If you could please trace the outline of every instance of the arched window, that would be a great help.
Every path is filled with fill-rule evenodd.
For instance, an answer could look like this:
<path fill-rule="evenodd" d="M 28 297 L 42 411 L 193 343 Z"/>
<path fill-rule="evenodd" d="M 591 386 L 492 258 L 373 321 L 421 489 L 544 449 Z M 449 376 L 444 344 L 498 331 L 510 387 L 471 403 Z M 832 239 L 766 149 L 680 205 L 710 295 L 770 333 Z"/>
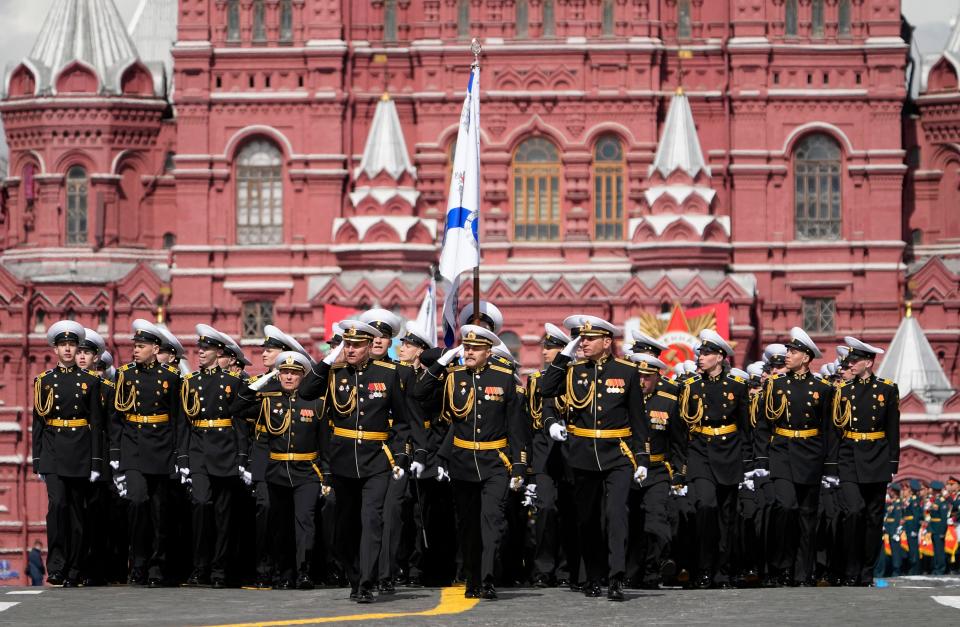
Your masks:
<path fill-rule="evenodd" d="M 516 5 L 516 38 L 525 38 L 528 36 L 529 22 L 529 6 L 527 0 L 517 0 Z"/>
<path fill-rule="evenodd" d="M 384 0 L 383 7 L 384 7 L 383 40 L 385 42 L 392 43 L 397 41 L 397 9 L 396 0 Z"/>
<path fill-rule="evenodd" d="M 74 166 L 67 173 L 66 191 L 67 197 L 66 222 L 66 245 L 86 245 L 88 241 L 88 190 L 89 184 L 86 171 L 82 167 Z"/>
<path fill-rule="evenodd" d="M 841 233 L 842 196 L 841 191 L 841 148 L 833 138 L 824 134 L 815 134 L 806 137 L 798 144 L 794 152 L 796 237 L 802 240 L 833 240 L 840 239 Z"/>
<path fill-rule="evenodd" d="M 254 41 L 262 42 L 266 40 L 265 11 L 265 7 L 264 0 L 254 0 L 253 7 L 253 31 L 252 36 Z"/>
<path fill-rule="evenodd" d="M 227 40 L 234 42 L 240 40 L 240 19 L 239 0 L 228 0 L 227 5 Z"/>
<path fill-rule="evenodd" d="M 283 204 L 282 154 L 274 144 L 265 140 L 255 140 L 246 145 L 239 154 L 237 160 L 237 243 L 242 244 L 277 244 L 282 242 Z"/>
<path fill-rule="evenodd" d="M 797 36 L 798 30 L 798 0 L 786 0 L 785 9 L 785 35 L 789 37 L 793 37 Z"/>
<path fill-rule="evenodd" d="M 457 15 L 457 32 L 458 38 L 465 39 L 470 37 L 470 0 L 458 0 Z"/>
<path fill-rule="evenodd" d="M 602 7 L 602 35 L 607 36 L 613 36 L 614 34 L 615 19 L 614 12 L 615 9 L 613 0 L 603 0 Z"/>
<path fill-rule="evenodd" d="M 292 0 L 281 0 L 280 7 L 280 42 L 290 42 L 293 38 L 293 15 Z"/>
<path fill-rule="evenodd" d="M 811 5 L 811 25 L 812 35 L 815 37 L 822 37 L 824 34 L 824 0 L 812 0 Z"/>
<path fill-rule="evenodd" d="M 617 137 L 608 135 L 600 138 L 595 147 L 593 168 L 594 182 L 594 206 L 595 240 L 619 240 L 623 238 L 624 156 L 622 144 Z"/>
<path fill-rule="evenodd" d="M 678 38 L 690 38 L 692 33 L 691 24 L 691 13 L 690 0 L 677 0 L 677 32 Z"/>
<path fill-rule="evenodd" d="M 850 0 L 840 0 L 838 7 L 838 34 L 842 36 L 849 36 L 851 33 L 851 5 Z"/>
<path fill-rule="evenodd" d="M 558 240 L 560 236 L 560 193 L 559 186 L 561 166 L 556 147 L 544 138 L 531 138 L 522 143 L 516 150 L 513 163 L 514 187 L 514 235 L 516 240 L 533 241 L 545 241 Z"/>
<path fill-rule="evenodd" d="M 556 25 L 554 5 L 554 0 L 543 0 L 542 5 L 542 21 L 543 25 L 542 30 L 544 37 L 555 37 Z"/>

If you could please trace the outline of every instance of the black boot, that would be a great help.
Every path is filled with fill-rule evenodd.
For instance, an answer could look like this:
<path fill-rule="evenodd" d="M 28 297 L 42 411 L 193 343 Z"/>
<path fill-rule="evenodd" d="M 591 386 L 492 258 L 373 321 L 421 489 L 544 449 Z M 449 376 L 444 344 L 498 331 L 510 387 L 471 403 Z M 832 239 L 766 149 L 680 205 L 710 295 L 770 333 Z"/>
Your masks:
<path fill-rule="evenodd" d="M 489 600 L 494 600 L 498 599 L 498 595 L 493 584 L 488 583 L 483 586 L 481 598 Z"/>
<path fill-rule="evenodd" d="M 608 600 L 613 601 L 620 602 L 624 601 L 624 588 L 622 580 L 618 578 L 614 578 L 610 582 L 607 595 Z"/>

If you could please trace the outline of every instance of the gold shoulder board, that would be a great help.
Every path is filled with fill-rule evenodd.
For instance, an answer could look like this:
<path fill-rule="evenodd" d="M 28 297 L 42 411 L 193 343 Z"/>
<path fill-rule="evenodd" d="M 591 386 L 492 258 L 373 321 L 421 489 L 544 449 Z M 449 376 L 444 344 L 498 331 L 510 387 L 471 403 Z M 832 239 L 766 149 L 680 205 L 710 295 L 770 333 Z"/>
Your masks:
<path fill-rule="evenodd" d="M 397 364 L 390 362 L 379 360 L 374 360 L 373 363 L 382 367 L 388 368 L 392 370 L 396 370 Z"/>
<path fill-rule="evenodd" d="M 513 371 L 509 369 L 495 364 L 492 364 L 488 367 L 492 370 L 508 374 L 513 374 Z"/>
<path fill-rule="evenodd" d="M 674 394 L 669 393 L 661 390 L 658 390 L 656 394 L 659 396 L 667 398 L 675 401 L 679 398 Z"/>

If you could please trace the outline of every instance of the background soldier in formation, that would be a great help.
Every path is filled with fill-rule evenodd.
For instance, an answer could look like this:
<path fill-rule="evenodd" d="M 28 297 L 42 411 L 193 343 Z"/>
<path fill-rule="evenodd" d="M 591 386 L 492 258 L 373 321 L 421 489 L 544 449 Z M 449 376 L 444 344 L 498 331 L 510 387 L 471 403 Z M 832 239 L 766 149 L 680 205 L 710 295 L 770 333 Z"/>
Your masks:
<path fill-rule="evenodd" d="M 132 583 L 228 586 L 253 580 L 261 587 L 311 589 L 316 571 L 335 584 L 341 567 L 351 585 L 351 598 L 364 604 L 393 591 L 397 582 L 449 584 L 458 554 L 468 596 L 496 599 L 496 582 L 560 585 L 594 596 L 623 600 L 625 586 L 652 589 L 679 583 L 687 586 L 831 584 L 872 585 L 875 575 L 949 571 L 955 561 L 958 482 L 889 484 L 899 460 L 899 396 L 895 383 L 874 376 L 874 359 L 884 351 L 849 336 L 817 376 L 809 368 L 821 351 L 802 329 L 793 328 L 788 345 L 773 344 L 745 372 L 728 367 L 733 348 L 714 330 L 701 333 L 696 364 L 682 364 L 673 380 L 660 356 L 668 347 L 635 330 L 619 359 L 615 344 L 621 330 L 603 319 L 579 314 L 544 329 L 544 369 L 522 381 L 511 353 L 498 337 L 504 318 L 492 303 L 461 312 L 461 345 L 442 352 L 432 334 L 380 308 L 334 325 L 331 351 L 317 364 L 299 342 L 272 325 L 264 328 L 261 376 L 247 376 L 244 352 L 233 339 L 208 325 L 197 325 L 199 360 L 192 373 L 181 342 L 162 326 L 135 320 L 133 361 L 113 372 L 103 337 L 68 320 L 52 325 L 48 335 L 59 365 L 36 378 L 34 407 L 34 465 L 48 489 L 48 569 L 51 583 L 94 585 L 112 577 L 101 554 L 118 553 Z M 229 548 L 237 533 L 256 548 L 256 569 L 248 574 Z M 193 551 L 193 572 L 185 578 L 170 552 L 173 540 Z M 189 496 L 193 515 L 174 520 L 171 505 Z M 113 514 L 129 510 L 129 535 Z M 397 337 L 399 362 L 387 353 Z M 109 447 L 109 466 L 101 463 L 101 449 Z"/>

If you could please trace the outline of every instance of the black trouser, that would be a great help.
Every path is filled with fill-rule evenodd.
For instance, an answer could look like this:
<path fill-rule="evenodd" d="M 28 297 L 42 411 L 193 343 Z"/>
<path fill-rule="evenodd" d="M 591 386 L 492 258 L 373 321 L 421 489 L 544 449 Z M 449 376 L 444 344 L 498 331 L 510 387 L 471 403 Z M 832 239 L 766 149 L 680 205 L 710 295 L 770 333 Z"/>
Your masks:
<path fill-rule="evenodd" d="M 270 492 L 266 481 L 259 481 L 255 483 L 254 494 L 256 510 L 255 515 L 256 574 L 259 582 L 269 582 L 273 575 L 271 528 L 271 513 Z"/>
<path fill-rule="evenodd" d="M 769 477 L 755 479 L 756 488 L 761 491 L 763 503 L 760 522 L 760 537 L 762 544 L 763 555 L 760 563 L 765 575 L 769 576 L 774 574 L 776 569 L 774 563 L 779 542 L 775 532 L 774 515 L 776 508 L 776 499 L 773 480 Z"/>
<path fill-rule="evenodd" d="M 634 584 L 642 581 L 649 584 L 656 584 L 660 582 L 660 565 L 671 538 L 671 531 L 667 515 L 667 504 L 670 486 L 668 481 L 660 481 L 654 484 L 630 490 L 629 503 L 629 540 L 627 568 L 627 576 Z"/>
<path fill-rule="evenodd" d="M 746 579 L 747 575 L 756 575 L 763 560 L 763 547 L 760 534 L 763 506 L 763 495 L 757 491 L 755 483 L 755 489 L 751 490 L 745 487 L 739 490 L 738 497 L 737 538 L 737 570 L 743 584 L 750 583 Z"/>
<path fill-rule="evenodd" d="M 415 542 L 415 549 L 411 559 L 411 576 L 419 576 L 422 582 L 427 585 L 447 586 L 452 582 L 456 574 L 456 555 L 457 549 L 452 495 L 450 482 L 439 482 L 434 478 L 427 478 L 411 483 L 411 489 L 419 491 L 419 516 L 415 516 L 417 531 Z M 424 529 L 427 539 L 424 543 Z"/>
<path fill-rule="evenodd" d="M 49 574 L 60 573 L 68 579 L 75 580 L 80 576 L 81 557 L 84 546 L 84 520 L 86 503 L 90 486 L 87 477 L 66 477 L 54 474 L 46 474 L 45 479 L 48 497 L 47 530 L 48 553 L 47 560 L 47 570 Z"/>
<path fill-rule="evenodd" d="M 132 569 L 141 573 L 147 568 L 147 576 L 151 579 L 164 579 L 168 558 L 170 521 L 168 516 L 172 482 L 168 475 L 144 474 L 137 470 L 126 470 L 127 499 L 131 502 L 129 511 Z"/>
<path fill-rule="evenodd" d="M 111 560 L 108 539 L 113 532 L 110 515 L 111 503 L 110 491 L 112 484 L 108 481 L 98 481 L 90 484 L 86 506 L 83 540 L 84 546 L 82 550 L 82 573 L 84 578 L 99 584 L 106 583 Z"/>
<path fill-rule="evenodd" d="M 360 479 L 332 476 L 332 484 L 337 500 L 334 537 L 340 563 L 353 588 L 368 591 L 374 587 L 377 581 L 377 563 L 381 548 L 383 525 L 383 511 L 391 473 L 385 472 Z"/>
<path fill-rule="evenodd" d="M 776 497 L 775 531 L 779 544 L 775 566 L 782 573 L 791 573 L 795 582 L 806 582 L 814 577 L 820 484 L 807 485 L 780 478 L 774 478 L 774 489 Z"/>
<path fill-rule="evenodd" d="M 718 571 L 729 578 L 731 552 L 736 540 L 736 520 L 738 492 L 738 485 L 723 485 L 706 478 L 696 478 L 692 479 L 696 501 L 696 526 L 700 544 L 699 559 L 699 574 L 714 577 Z"/>
<path fill-rule="evenodd" d="M 384 502 L 382 540 L 379 556 L 379 580 L 384 581 L 393 580 L 400 572 L 397 562 L 397 557 L 401 542 L 404 529 L 404 507 L 406 499 L 406 492 L 409 480 L 409 474 L 405 473 L 401 479 L 389 481 Z"/>
<path fill-rule="evenodd" d="M 931 533 L 931 538 L 934 552 L 933 559 L 933 565 L 932 574 L 937 575 L 941 575 L 946 574 L 946 565 L 947 567 L 945 548 L 945 532 L 943 533 Z"/>
<path fill-rule="evenodd" d="M 534 570 L 536 574 L 558 579 L 565 579 L 575 583 L 579 583 L 580 554 L 578 544 L 576 506 L 573 483 L 562 477 L 558 482 L 548 473 L 537 473 L 536 478 L 538 507 L 535 526 L 535 541 Z"/>
<path fill-rule="evenodd" d="M 468 590 L 486 584 L 493 584 L 500 545 L 506 532 L 506 503 L 508 492 L 509 476 L 505 473 L 497 473 L 481 481 L 473 481 L 453 480 L 452 487 L 457 513 L 457 518 L 464 573 Z"/>
<path fill-rule="evenodd" d="M 609 574 L 610 581 L 623 578 L 626 570 L 626 553 L 629 522 L 628 502 L 633 473 L 631 466 L 621 466 L 600 472 L 574 469 L 574 489 L 577 506 L 577 518 L 580 547 L 586 570 L 586 582 L 597 585 L 605 574 Z M 602 533 L 604 523 L 606 527 L 606 534 Z"/>
<path fill-rule="evenodd" d="M 882 548 L 883 520 L 885 505 L 886 483 L 860 483 L 841 481 L 839 488 L 843 514 L 842 529 L 843 542 L 846 552 L 845 577 L 849 579 L 858 579 L 863 583 L 871 581 L 879 552 Z M 897 547 L 891 547 L 895 552 Z M 891 544 L 895 542 L 891 537 Z"/>
<path fill-rule="evenodd" d="M 233 495 L 238 483 L 238 477 L 217 477 L 202 473 L 192 474 L 192 492 L 191 496 L 192 512 L 193 560 L 194 569 L 203 575 L 209 574 L 214 579 L 224 579 L 230 555 L 231 538 L 233 527 Z M 211 533 L 214 539 L 211 544 Z"/>
<path fill-rule="evenodd" d="M 295 486 L 267 483 L 271 510 L 270 516 L 273 526 L 273 551 L 272 560 L 278 571 L 278 577 L 281 581 L 292 582 L 296 574 L 309 574 L 315 537 L 315 529 L 314 516 L 321 485 L 319 481 L 310 481 Z"/>

